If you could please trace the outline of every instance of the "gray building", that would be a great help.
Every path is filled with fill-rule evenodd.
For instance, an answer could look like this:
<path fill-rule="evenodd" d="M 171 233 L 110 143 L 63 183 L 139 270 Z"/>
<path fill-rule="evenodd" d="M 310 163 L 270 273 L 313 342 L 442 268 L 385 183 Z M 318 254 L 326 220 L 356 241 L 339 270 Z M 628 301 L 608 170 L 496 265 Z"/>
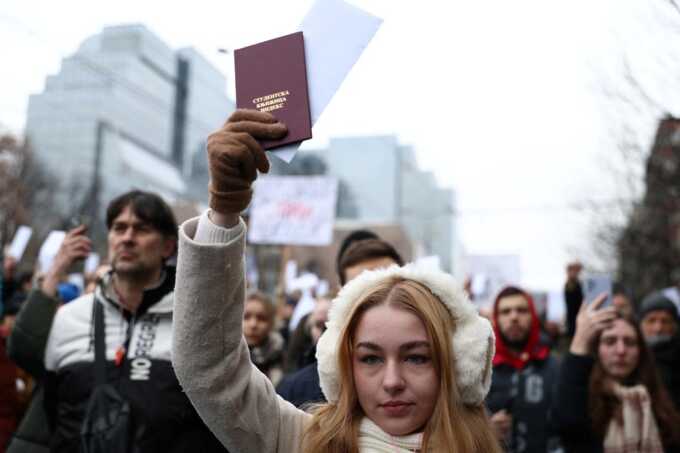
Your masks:
<path fill-rule="evenodd" d="M 203 57 L 191 48 L 173 50 L 143 25 L 108 26 L 100 33 L 85 40 L 74 54 L 63 59 L 59 72 L 47 78 L 43 92 L 30 96 L 26 132 L 40 160 L 59 177 L 61 202 L 72 205 L 78 203 L 100 211 L 113 196 L 132 188 L 157 191 L 170 200 L 182 198 L 205 200 L 207 172 L 202 151 L 207 135 L 219 127 L 234 108 L 233 102 L 226 97 L 226 78 Z"/>
<path fill-rule="evenodd" d="M 274 158 L 274 172 L 280 174 L 317 174 L 322 173 L 338 177 L 339 188 L 337 218 L 358 220 L 367 224 L 374 223 L 398 224 L 404 227 L 414 244 L 416 257 L 435 255 L 439 257 L 442 268 L 454 273 L 456 239 L 455 220 L 455 195 L 451 189 L 443 189 L 438 186 L 433 173 L 419 170 L 414 150 L 410 147 L 400 145 L 395 136 L 366 136 L 358 137 L 332 138 L 327 149 L 302 152 L 296 157 L 291 166 L 286 166 Z"/>

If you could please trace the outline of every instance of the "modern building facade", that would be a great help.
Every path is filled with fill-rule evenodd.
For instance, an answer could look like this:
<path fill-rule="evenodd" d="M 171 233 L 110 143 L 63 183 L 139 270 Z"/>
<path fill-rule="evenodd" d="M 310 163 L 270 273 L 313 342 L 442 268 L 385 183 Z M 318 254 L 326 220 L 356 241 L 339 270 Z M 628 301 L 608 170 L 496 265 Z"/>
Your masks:
<path fill-rule="evenodd" d="M 122 192 L 134 188 L 157 191 L 170 200 L 182 198 L 204 201 L 208 169 L 200 163 L 206 159 L 202 152 L 206 137 L 222 124 L 234 107 L 233 102 L 226 97 L 226 78 L 201 55 L 191 48 L 173 50 L 143 25 L 123 25 L 104 28 L 102 32 L 85 40 L 74 54 L 63 59 L 59 72 L 47 78 L 43 92 L 30 96 L 26 132 L 38 157 L 61 181 L 61 203 L 81 203 L 98 212 L 112 198 Z"/>

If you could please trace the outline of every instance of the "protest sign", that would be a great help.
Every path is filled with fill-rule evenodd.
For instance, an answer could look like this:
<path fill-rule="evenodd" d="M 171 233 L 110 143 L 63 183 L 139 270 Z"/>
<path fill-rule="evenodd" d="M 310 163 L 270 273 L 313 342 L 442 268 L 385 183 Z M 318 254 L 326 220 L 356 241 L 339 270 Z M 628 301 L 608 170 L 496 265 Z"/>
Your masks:
<path fill-rule="evenodd" d="M 7 254 L 13 257 L 18 261 L 20 261 L 24 253 L 33 232 L 32 228 L 24 225 L 23 225 L 18 228 L 10 245 L 8 249 Z"/>
<path fill-rule="evenodd" d="M 259 179 L 256 185 L 250 216 L 249 241 L 255 244 L 281 244 L 323 246 L 330 244 L 335 216 L 335 209 L 337 197 L 337 179 L 325 177 L 269 176 Z"/>
<path fill-rule="evenodd" d="M 491 306 L 497 293 L 505 286 L 509 284 L 519 284 L 521 281 L 520 258 L 518 255 L 466 255 L 465 260 L 468 275 L 472 277 L 472 290 L 474 297 L 475 304 L 479 307 L 486 307 Z"/>

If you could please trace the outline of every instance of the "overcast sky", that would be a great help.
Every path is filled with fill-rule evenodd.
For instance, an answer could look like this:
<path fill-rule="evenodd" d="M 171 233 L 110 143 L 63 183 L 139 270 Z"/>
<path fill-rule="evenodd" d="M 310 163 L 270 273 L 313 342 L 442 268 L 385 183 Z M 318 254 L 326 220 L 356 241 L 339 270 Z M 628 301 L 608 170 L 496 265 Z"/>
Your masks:
<path fill-rule="evenodd" d="M 521 257 L 522 284 L 538 289 L 559 289 L 566 260 L 588 255 L 592 214 L 573 208 L 589 201 L 601 203 L 623 195 L 611 167 L 618 160 L 617 140 L 625 126 L 632 126 L 635 140 L 647 149 L 651 142 L 657 119 L 663 110 L 680 116 L 680 15 L 667 0 L 526 0 L 517 2 L 460 0 L 449 2 L 434 1 L 354 0 L 355 4 L 385 19 L 383 26 L 314 129 L 315 139 L 304 146 L 314 148 L 324 145 L 330 136 L 396 134 L 401 142 L 415 147 L 421 167 L 434 171 L 440 184 L 455 189 L 457 198 L 459 237 L 467 253 L 518 253 Z M 0 62 L 0 123 L 16 132 L 24 128 L 28 94 L 41 92 L 46 75 L 58 72 L 60 59 L 74 52 L 83 40 L 109 24 L 143 23 L 172 47 L 194 46 L 230 77 L 228 90 L 233 93 L 231 57 L 216 52 L 221 47 L 232 49 L 294 31 L 313 1 L 248 0 L 242 1 L 145 2 L 122 0 L 116 2 L 13 0 L 0 8 Z M 623 76 L 624 60 L 644 90 L 639 91 L 626 84 Z M 632 104 L 619 101 L 625 96 Z"/>

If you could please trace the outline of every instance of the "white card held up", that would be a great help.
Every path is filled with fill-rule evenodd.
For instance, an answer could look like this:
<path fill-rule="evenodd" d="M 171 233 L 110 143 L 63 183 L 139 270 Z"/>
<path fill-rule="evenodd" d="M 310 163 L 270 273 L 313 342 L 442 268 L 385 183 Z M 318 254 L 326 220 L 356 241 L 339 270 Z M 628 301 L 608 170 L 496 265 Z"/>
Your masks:
<path fill-rule="evenodd" d="M 47 272 L 52 264 L 66 235 L 66 231 L 52 230 L 48 235 L 41 247 L 38 255 L 39 267 L 41 272 Z"/>
<path fill-rule="evenodd" d="M 100 258 L 99 254 L 93 252 L 88 255 L 85 261 L 84 266 L 84 272 L 87 274 L 91 274 L 96 271 L 98 267 L 100 262 Z"/>
<path fill-rule="evenodd" d="M 16 231 L 12 241 L 7 252 L 7 254 L 15 258 L 16 261 L 20 261 L 25 251 L 33 232 L 32 228 L 24 225 L 21 225 Z"/>
<path fill-rule="evenodd" d="M 317 0 L 303 20 L 299 28 L 304 37 L 311 121 L 313 127 L 320 116 L 382 24 L 383 20 L 341 0 Z M 274 155 L 290 164 L 301 143 L 297 143 L 277 149 Z"/>

